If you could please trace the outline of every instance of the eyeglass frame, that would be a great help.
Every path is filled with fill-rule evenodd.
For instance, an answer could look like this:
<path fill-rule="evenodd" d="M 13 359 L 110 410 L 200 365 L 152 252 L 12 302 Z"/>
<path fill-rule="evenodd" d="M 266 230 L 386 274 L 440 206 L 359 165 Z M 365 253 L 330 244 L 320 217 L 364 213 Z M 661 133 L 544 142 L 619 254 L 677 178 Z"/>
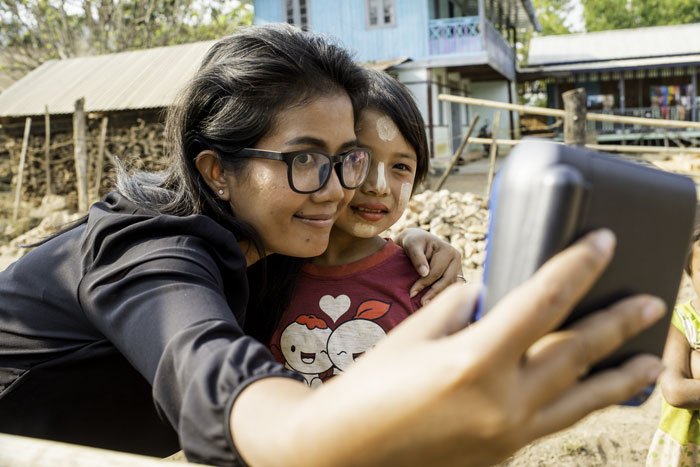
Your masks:
<path fill-rule="evenodd" d="M 337 165 L 342 163 L 349 153 L 356 151 L 365 151 L 369 156 L 371 161 L 367 165 L 366 172 L 357 186 L 351 187 L 347 186 L 342 175 L 342 169 L 338 174 L 338 178 L 342 187 L 349 190 L 356 190 L 365 180 L 370 170 L 372 153 L 370 149 L 363 147 L 355 147 L 337 155 L 331 155 L 319 150 L 301 150 L 285 152 L 266 150 L 251 148 L 243 148 L 235 153 L 235 157 L 250 158 L 260 158 L 264 159 L 284 161 L 287 166 L 288 185 L 294 192 L 302 194 L 310 194 L 321 190 L 325 187 Z M 316 189 L 309 191 L 303 191 L 298 189 L 294 186 L 292 174 L 293 168 L 292 164 L 295 157 L 301 154 L 310 154 L 310 153 L 322 155 L 329 159 L 333 170 L 329 171 L 326 180 Z"/>

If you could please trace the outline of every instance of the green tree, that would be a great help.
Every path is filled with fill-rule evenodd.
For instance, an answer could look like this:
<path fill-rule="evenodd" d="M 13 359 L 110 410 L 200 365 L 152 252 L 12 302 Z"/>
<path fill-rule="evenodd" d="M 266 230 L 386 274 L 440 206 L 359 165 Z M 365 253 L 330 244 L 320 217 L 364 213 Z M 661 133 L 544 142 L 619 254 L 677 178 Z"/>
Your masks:
<path fill-rule="evenodd" d="M 17 78 L 49 59 L 100 54 L 184 43 L 221 37 L 232 32 L 235 28 L 252 22 L 252 8 L 250 0 L 223 2 L 195 0 L 0 0 L 0 52 L 4 64 L 1 70 Z"/>
<path fill-rule="evenodd" d="M 666 25 L 683 24 L 700 22 L 700 1 L 694 0 L 581 0 L 584 10 L 584 20 L 587 31 L 596 31 Z"/>
<path fill-rule="evenodd" d="M 566 23 L 567 18 L 573 9 L 574 5 L 572 0 L 534 0 L 533 5 L 535 9 L 538 20 L 541 26 L 541 35 L 548 35 L 567 34 L 571 32 L 570 27 Z"/>
<path fill-rule="evenodd" d="M 522 36 L 522 40 L 516 46 L 516 50 L 518 62 L 522 65 L 526 64 L 529 51 L 530 41 L 534 34 L 541 35 L 549 35 L 566 34 L 571 33 L 570 27 L 567 23 L 567 18 L 573 9 L 575 0 L 533 0 L 536 15 L 541 26 L 541 31 L 537 33 L 529 30 Z"/>

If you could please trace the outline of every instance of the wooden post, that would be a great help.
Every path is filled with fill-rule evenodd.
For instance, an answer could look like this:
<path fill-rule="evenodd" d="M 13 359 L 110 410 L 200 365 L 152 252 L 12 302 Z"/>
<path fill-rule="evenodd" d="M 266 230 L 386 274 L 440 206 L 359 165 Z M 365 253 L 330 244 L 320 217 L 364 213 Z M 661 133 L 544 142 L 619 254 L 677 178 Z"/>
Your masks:
<path fill-rule="evenodd" d="M 96 448 L 34 438 L 25 437 L 0 433 L 0 458 L 4 467 L 48 467 L 61 466 L 122 467 L 126 466 L 135 467 L 172 467 L 201 466 L 201 464 L 191 464 L 185 461 L 169 460 Z"/>
<path fill-rule="evenodd" d="M 564 108 L 565 112 L 564 121 L 564 140 L 565 144 L 582 146 L 586 144 L 586 92 L 582 87 L 563 93 Z"/>
<path fill-rule="evenodd" d="M 88 194 L 87 171 L 86 125 L 86 121 L 84 109 L 85 99 L 81 98 L 75 101 L 75 110 L 73 118 L 74 150 L 77 189 L 78 193 L 78 211 L 85 212 L 88 208 Z"/>
<path fill-rule="evenodd" d="M 490 195 L 491 187 L 495 171 L 495 167 L 498 149 L 497 137 L 500 124 L 500 112 L 496 111 L 494 114 L 494 119 L 492 129 L 492 140 L 490 146 L 490 160 L 486 191 L 484 196 L 485 200 L 488 200 Z"/>
<path fill-rule="evenodd" d="M 468 141 L 479 119 L 477 114 L 472 120 L 467 132 L 464 136 L 459 147 L 452 157 L 449 165 L 436 186 L 435 191 L 440 190 L 443 185 L 450 174 L 468 143 Z"/>
<path fill-rule="evenodd" d="M 101 129 L 99 142 L 98 147 L 98 153 L 96 161 L 95 183 L 94 194 L 93 199 L 99 199 L 100 193 L 101 182 L 103 170 L 105 144 L 108 122 L 108 116 L 103 116 L 101 123 Z"/>
<path fill-rule="evenodd" d="M 435 154 L 434 129 L 433 102 L 432 84 L 432 73 L 430 68 L 426 70 L 427 75 L 426 79 L 427 89 L 427 102 L 428 124 L 428 133 L 430 152 L 432 158 Z M 438 94 L 440 94 L 441 89 L 438 89 Z"/>
<path fill-rule="evenodd" d="M 14 203 L 12 220 L 16 222 L 18 216 L 23 180 L 26 157 L 28 146 L 28 142 L 32 119 L 28 116 L 25 121 L 25 127 L 18 170 L 16 191 Z"/>
<path fill-rule="evenodd" d="M 50 161 L 50 140 L 51 136 L 50 121 L 50 117 L 48 105 L 45 105 L 45 159 L 46 181 L 46 195 L 52 194 L 52 187 Z"/>

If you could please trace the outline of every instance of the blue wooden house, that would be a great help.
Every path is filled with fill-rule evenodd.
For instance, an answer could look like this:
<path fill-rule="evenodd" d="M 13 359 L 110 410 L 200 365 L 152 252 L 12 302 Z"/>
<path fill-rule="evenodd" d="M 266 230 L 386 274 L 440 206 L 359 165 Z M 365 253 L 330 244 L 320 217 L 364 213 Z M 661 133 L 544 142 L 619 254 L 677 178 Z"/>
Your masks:
<path fill-rule="evenodd" d="M 468 108 L 463 105 L 445 103 L 436 99 L 439 93 L 449 93 L 515 103 L 516 58 L 515 46 L 523 32 L 529 28 L 540 29 L 530 0 L 254 0 L 255 23 L 286 22 L 303 29 L 333 35 L 356 54 L 358 61 L 389 71 L 411 89 L 423 113 L 433 154 L 438 157 L 448 156 L 456 149 L 472 117 L 479 113 L 481 126 L 493 120 L 493 110 L 485 108 Z M 515 114 L 502 115 L 499 135 L 510 136 L 518 124 Z"/>

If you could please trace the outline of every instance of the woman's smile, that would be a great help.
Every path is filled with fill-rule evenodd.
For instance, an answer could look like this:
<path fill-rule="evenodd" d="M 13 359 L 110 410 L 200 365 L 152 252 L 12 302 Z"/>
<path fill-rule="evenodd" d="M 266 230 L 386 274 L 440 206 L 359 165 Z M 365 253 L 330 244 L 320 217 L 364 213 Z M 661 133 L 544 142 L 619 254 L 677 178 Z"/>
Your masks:
<path fill-rule="evenodd" d="M 329 214 L 314 214 L 296 213 L 293 217 L 307 225 L 318 228 L 323 229 L 330 229 L 332 226 L 337 216 L 337 211 Z"/>

